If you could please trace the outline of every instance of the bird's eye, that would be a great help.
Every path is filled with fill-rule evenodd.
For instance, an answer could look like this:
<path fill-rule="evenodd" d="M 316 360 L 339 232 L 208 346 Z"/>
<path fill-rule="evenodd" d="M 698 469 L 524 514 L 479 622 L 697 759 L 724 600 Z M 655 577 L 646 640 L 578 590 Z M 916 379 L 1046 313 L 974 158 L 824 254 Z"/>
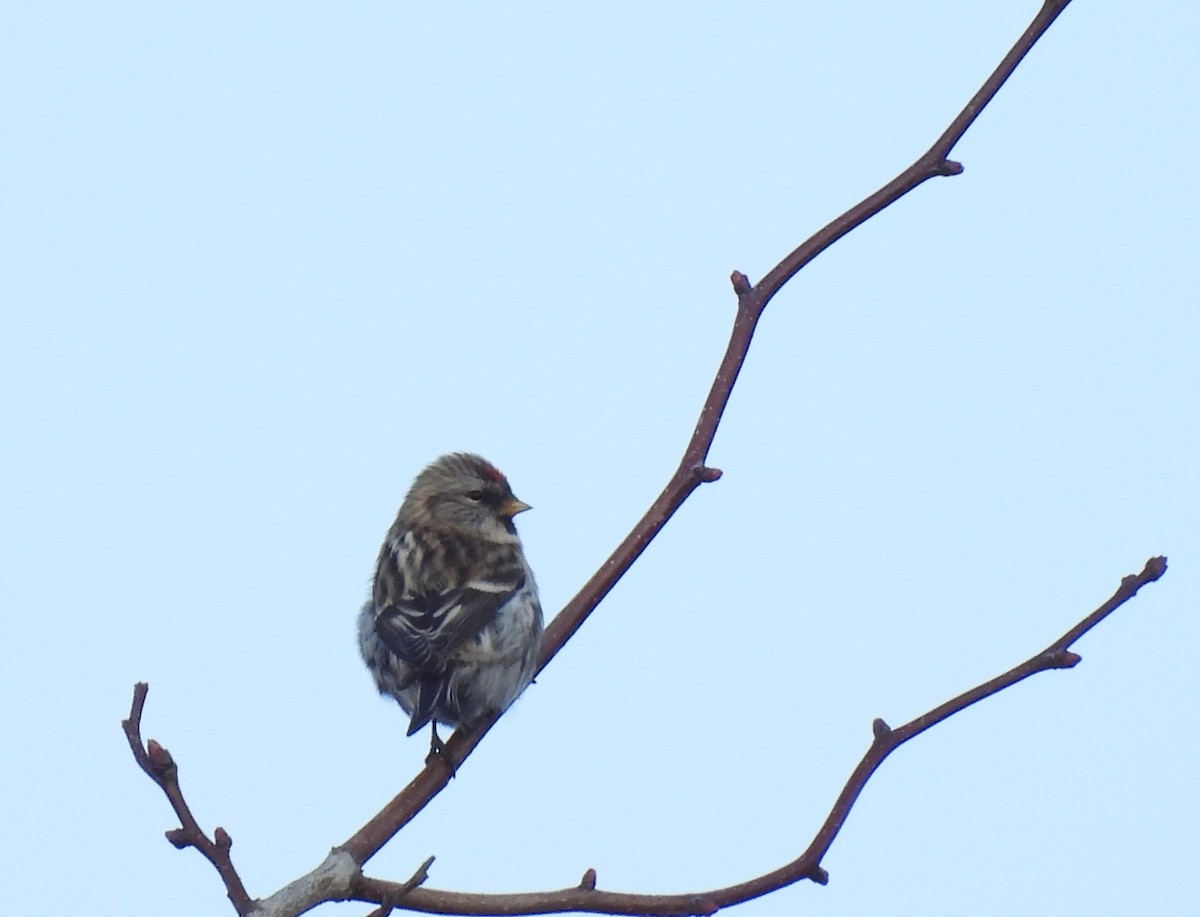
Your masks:
<path fill-rule="evenodd" d="M 480 490 L 473 490 L 466 493 L 465 496 L 469 499 L 473 501 L 479 501 L 483 499 L 483 492 Z"/>

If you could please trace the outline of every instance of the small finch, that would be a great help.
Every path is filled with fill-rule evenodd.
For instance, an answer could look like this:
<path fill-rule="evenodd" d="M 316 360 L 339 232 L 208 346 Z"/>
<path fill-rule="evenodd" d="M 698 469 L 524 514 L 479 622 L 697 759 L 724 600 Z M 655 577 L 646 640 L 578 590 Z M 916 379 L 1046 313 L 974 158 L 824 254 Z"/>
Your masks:
<path fill-rule="evenodd" d="M 358 622 L 360 652 L 381 694 L 393 697 L 410 717 L 408 736 L 431 724 L 431 754 L 443 752 L 436 723 L 457 726 L 506 709 L 532 681 L 542 630 L 542 615 L 533 574 L 528 566 L 512 518 L 531 507 L 515 497 L 505 476 L 477 454 L 455 453 L 440 457 L 417 475 L 385 539 L 378 558 L 371 597 L 360 611 Z"/>

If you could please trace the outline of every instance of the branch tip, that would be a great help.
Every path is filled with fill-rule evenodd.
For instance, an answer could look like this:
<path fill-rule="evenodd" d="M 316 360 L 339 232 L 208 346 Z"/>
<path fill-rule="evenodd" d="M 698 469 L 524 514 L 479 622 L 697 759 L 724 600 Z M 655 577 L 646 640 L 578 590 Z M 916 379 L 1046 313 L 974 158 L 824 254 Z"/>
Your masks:
<path fill-rule="evenodd" d="M 435 860 L 435 856 L 431 855 L 419 866 L 412 876 L 391 892 L 381 904 L 381 917 L 386 917 L 395 907 L 400 906 L 401 901 L 411 892 L 427 881 L 429 868 Z"/>
<path fill-rule="evenodd" d="M 428 873 L 429 869 L 435 861 L 436 857 L 431 854 L 420 866 L 414 874 L 408 881 L 413 883 L 413 887 L 423 884 L 428 878 Z"/>
<path fill-rule="evenodd" d="M 176 767 L 174 760 L 169 751 L 154 739 L 149 739 L 146 743 L 146 751 L 149 762 L 159 773 L 165 773 Z"/>
<path fill-rule="evenodd" d="M 597 874 L 595 868 L 588 868 L 583 875 L 579 884 L 579 888 L 590 891 L 595 890 L 597 879 Z"/>
<path fill-rule="evenodd" d="M 1148 559 L 1142 571 L 1138 574 L 1125 576 L 1121 582 L 1122 588 L 1136 590 L 1145 584 L 1156 581 L 1163 576 L 1167 568 L 1167 558 L 1163 556 L 1156 556 Z"/>
<path fill-rule="evenodd" d="M 872 730 L 876 739 L 883 739 L 890 735 L 892 731 L 890 726 L 881 718 L 876 718 L 872 724 Z"/>
<path fill-rule="evenodd" d="M 436 857 L 433 854 L 425 859 L 409 879 L 402 884 L 400 898 L 427 881 L 429 877 L 429 869 L 435 861 Z M 398 903 L 399 897 L 392 899 Z"/>
<path fill-rule="evenodd" d="M 702 483 L 710 483 L 719 480 L 723 475 L 723 470 L 707 466 L 699 466 L 696 472 L 697 479 Z"/>
<path fill-rule="evenodd" d="M 942 159 L 934 169 L 934 174 L 940 176 L 956 176 L 963 173 L 964 167 L 960 162 L 952 160 Z"/>
<path fill-rule="evenodd" d="M 1053 667 L 1065 669 L 1075 667 L 1078 663 L 1082 661 L 1082 657 L 1078 654 L 1070 651 L 1061 651 L 1053 655 Z"/>
<path fill-rule="evenodd" d="M 215 828 L 213 838 L 216 846 L 226 851 L 230 850 L 232 845 L 232 841 L 231 837 L 223 827 L 219 826 Z"/>
<path fill-rule="evenodd" d="M 754 289 L 748 277 L 742 272 L 736 270 L 732 272 L 730 279 L 735 293 L 740 297 L 748 294 Z"/>
<path fill-rule="evenodd" d="M 710 917 L 715 914 L 720 910 L 720 906 L 714 902 L 708 899 L 698 899 L 695 904 L 695 909 L 694 914 L 698 917 Z"/>
<path fill-rule="evenodd" d="M 805 872 L 805 877 L 817 884 L 824 886 L 828 884 L 829 880 L 829 873 L 818 864 L 814 864 Z"/>
<path fill-rule="evenodd" d="M 176 828 L 165 832 L 166 839 L 176 848 L 182 850 L 194 845 L 194 842 L 189 833 L 182 828 Z"/>
<path fill-rule="evenodd" d="M 123 721 L 123 725 L 126 729 L 133 728 L 140 728 L 140 724 L 148 692 L 148 683 L 144 682 L 136 682 L 134 688 L 134 692 L 131 704 L 130 717 Z"/>

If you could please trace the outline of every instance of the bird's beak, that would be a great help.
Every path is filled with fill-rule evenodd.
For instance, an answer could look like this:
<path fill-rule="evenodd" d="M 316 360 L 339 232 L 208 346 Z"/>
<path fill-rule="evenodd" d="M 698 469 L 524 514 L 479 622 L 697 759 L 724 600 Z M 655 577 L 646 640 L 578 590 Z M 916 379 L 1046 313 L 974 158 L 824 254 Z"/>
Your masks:
<path fill-rule="evenodd" d="M 520 513 L 531 509 L 531 506 L 514 497 L 500 507 L 499 513 L 502 518 L 510 519 L 514 516 Z"/>

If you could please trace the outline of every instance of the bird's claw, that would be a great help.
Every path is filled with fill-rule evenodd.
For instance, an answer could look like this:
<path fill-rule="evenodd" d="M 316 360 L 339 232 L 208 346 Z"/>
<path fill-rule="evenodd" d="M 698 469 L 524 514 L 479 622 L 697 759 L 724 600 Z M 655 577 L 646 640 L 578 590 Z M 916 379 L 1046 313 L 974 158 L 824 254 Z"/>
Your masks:
<path fill-rule="evenodd" d="M 436 724 L 431 722 L 431 737 L 430 750 L 425 760 L 426 765 L 430 765 L 436 760 L 440 760 L 448 769 L 452 780 L 456 775 L 457 766 L 445 743 L 437 733 Z"/>

